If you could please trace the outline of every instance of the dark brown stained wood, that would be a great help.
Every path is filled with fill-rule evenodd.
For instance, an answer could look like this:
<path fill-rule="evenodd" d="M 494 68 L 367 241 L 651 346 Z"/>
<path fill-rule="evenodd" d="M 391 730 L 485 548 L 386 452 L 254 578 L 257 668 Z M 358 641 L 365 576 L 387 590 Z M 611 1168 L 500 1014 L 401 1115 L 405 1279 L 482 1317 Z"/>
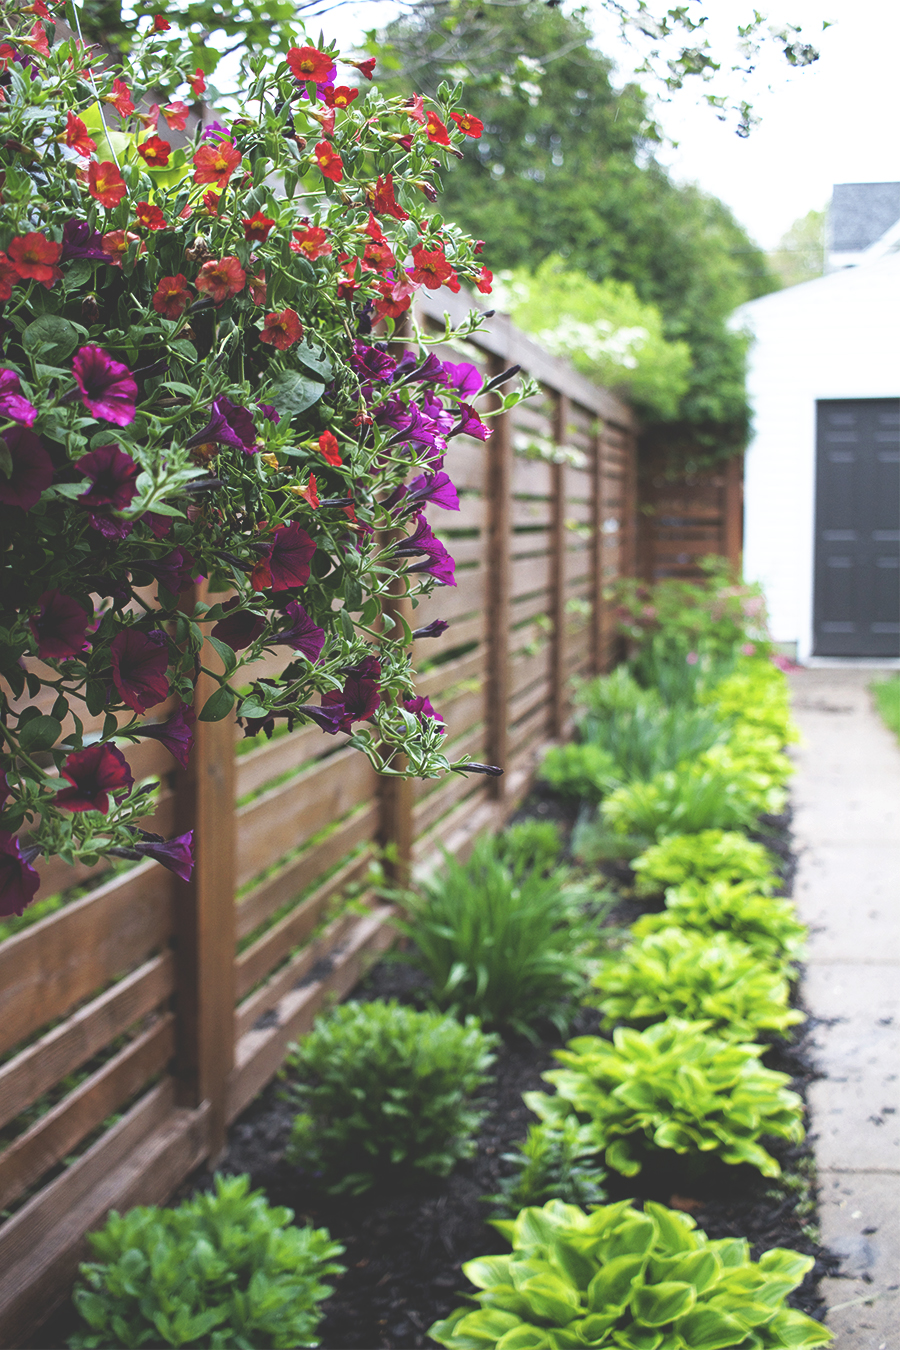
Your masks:
<path fill-rule="evenodd" d="M 385 767 L 393 772 L 380 775 L 377 781 L 377 793 L 379 804 L 378 840 L 383 850 L 385 872 L 390 882 L 400 888 L 408 886 L 413 832 L 413 785 L 410 779 L 402 776 L 408 768 L 408 760 L 404 754 L 395 754 Z M 383 622 L 387 634 L 397 633 L 400 621 L 413 628 L 413 612 L 411 599 L 406 593 L 407 580 L 403 576 L 392 579 L 390 592 L 384 599 Z"/>
<path fill-rule="evenodd" d="M 245 895 L 238 904 L 236 916 L 236 937 L 242 940 L 280 908 L 294 899 L 316 878 L 340 860 L 360 843 L 373 839 L 377 825 L 377 804 L 371 802 L 298 857 L 291 860 Z"/>
<path fill-rule="evenodd" d="M 167 951 L 152 958 L 0 1068 L 0 1127 L 12 1119 L 56 1083 L 78 1068 L 117 1036 L 163 1001 L 174 989 L 174 968 L 171 952 Z"/>
<path fill-rule="evenodd" d="M 85 1137 L 154 1076 L 166 1067 L 174 1049 L 174 1016 L 165 1012 L 155 1023 L 126 1046 L 9 1145 L 0 1156 L 0 1208 L 5 1208 L 60 1160 L 69 1154 Z"/>
<path fill-rule="evenodd" d="M 422 835 L 460 800 L 479 790 L 484 790 L 490 780 L 484 776 L 476 774 L 452 774 L 448 779 L 416 805 L 414 815 L 416 837 Z M 473 737 L 472 754 L 479 745 L 479 737 Z"/>
<path fill-rule="evenodd" d="M 171 899 L 174 877 L 157 863 L 148 861 L 124 876 L 103 884 L 98 890 L 0 944 L 0 1051 L 6 1050 L 51 1021 L 61 1017 L 115 977 L 130 970 L 166 941 L 172 929 Z"/>
<path fill-rule="evenodd" d="M 548 707 L 542 706 L 536 708 L 521 720 L 510 733 L 510 753 L 511 761 L 515 761 L 523 749 L 536 739 L 546 737 Z"/>
<path fill-rule="evenodd" d="M 741 568 L 743 533 L 743 456 L 732 456 L 725 464 L 725 490 L 723 532 L 723 553 L 735 571 L 740 574 Z"/>
<path fill-rule="evenodd" d="M 517 657 L 511 664 L 510 673 L 510 692 L 512 696 L 539 680 L 547 684 L 552 697 L 553 674 L 552 659 L 552 648 L 548 646 L 534 655 Z"/>
<path fill-rule="evenodd" d="M 235 1043 L 247 1032 L 251 1030 L 260 1017 L 274 1008 L 282 997 L 301 983 L 318 960 L 326 956 L 331 948 L 338 945 L 358 920 L 358 914 L 349 912 L 335 918 L 324 930 L 271 976 L 262 986 L 247 997 L 235 1011 L 234 1031 Z"/>
<path fill-rule="evenodd" d="M 235 958 L 235 996 L 239 1001 L 282 960 L 312 932 L 333 896 L 365 873 L 372 855 L 367 851 L 359 857 L 349 861 L 317 889 L 295 909 L 281 919 Z"/>
<path fill-rule="evenodd" d="M 237 882 L 240 887 L 256 877 L 276 860 L 304 843 L 321 829 L 347 815 L 353 808 L 370 799 L 375 793 L 377 777 L 367 760 L 356 750 L 348 747 L 324 761 L 319 761 L 290 782 L 258 797 L 237 812 L 237 831 L 238 847 Z"/>
<path fill-rule="evenodd" d="M 294 732 L 260 746 L 236 759 L 236 798 L 240 800 L 249 793 L 260 789 L 273 779 L 343 744 L 347 738 L 341 734 L 334 738 L 327 736 L 316 726 L 298 728 Z"/>
<path fill-rule="evenodd" d="M 486 491 L 487 508 L 486 565 L 488 574 L 486 606 L 487 663 L 483 688 L 486 762 L 505 769 L 507 754 L 507 706 L 509 695 L 509 657 L 508 644 L 510 623 L 512 522 L 511 509 L 513 458 L 511 418 L 509 412 L 500 412 L 494 420 L 494 432 L 487 447 L 488 459 Z M 486 791 L 488 796 L 502 802 L 506 794 L 504 777 L 490 778 Z M 500 408 L 509 386 L 504 385 L 491 398 L 492 408 Z M 492 374 L 502 374 L 503 361 L 494 360 L 491 364 Z"/>
<path fill-rule="evenodd" d="M 435 705 L 447 728 L 447 737 L 451 740 L 484 719 L 484 692 L 482 688 L 469 689 L 446 700 L 441 700 Z"/>
<path fill-rule="evenodd" d="M 465 859 L 477 834 L 483 830 L 489 830 L 505 819 L 510 809 L 510 804 L 489 798 L 482 792 L 464 800 L 444 816 L 433 829 L 416 842 L 415 855 L 417 867 L 421 866 L 426 872 L 440 865 L 441 857 L 439 850 L 445 847 L 452 855 Z"/>
<path fill-rule="evenodd" d="M 527 620 L 546 615 L 547 603 L 545 594 L 536 594 L 523 598 L 513 598 L 511 614 L 513 627 L 511 640 L 515 643 L 519 642 L 518 634 Z"/>
<path fill-rule="evenodd" d="M 552 569 L 551 573 L 549 614 L 552 621 L 550 657 L 551 705 L 550 733 L 555 736 L 561 735 L 567 699 L 566 689 L 567 673 L 565 589 L 566 575 L 566 529 L 568 472 L 565 464 L 553 464 Z M 563 393 L 558 393 L 553 437 L 558 445 L 565 446 L 567 441 L 569 414 L 569 398 Z"/>
<path fill-rule="evenodd" d="M 179 1106 L 196 1108 L 209 1101 L 209 1148 L 214 1161 L 224 1146 L 226 1084 L 233 1060 L 236 835 L 235 822 L 235 720 L 232 714 L 218 722 L 196 722 L 194 745 L 187 770 L 178 779 L 178 831 L 194 830 L 194 869 L 190 882 L 176 881 L 176 1006 L 178 1029 L 175 1073 Z M 211 678 L 202 674 L 197 684 L 196 703 L 198 711 L 216 687 Z M 197 597 L 202 599 L 204 582 Z"/>
<path fill-rule="evenodd" d="M 0 1344 L 12 1349 L 29 1343 L 38 1328 L 67 1295 L 81 1261 L 89 1257 L 85 1233 L 103 1225 L 111 1207 L 123 1212 L 139 1204 L 161 1203 L 202 1160 L 206 1149 L 207 1106 L 191 1111 L 173 1108 L 171 1080 L 166 1080 L 148 1093 L 74 1165 L 39 1193 L 0 1230 L 0 1248 L 5 1258 L 0 1279 Z"/>
<path fill-rule="evenodd" d="M 385 950 L 395 940 L 396 932 L 387 921 L 396 911 L 393 906 L 384 906 L 361 919 L 331 954 L 333 966 L 325 978 L 300 990 L 293 990 L 277 1004 L 277 1026 L 245 1032 L 235 1047 L 235 1065 L 229 1080 L 228 1119 L 234 1119 L 280 1067 L 290 1043 L 309 1029 L 317 1013 L 329 998 L 339 1000 L 354 986 L 365 967 L 366 960 Z"/>

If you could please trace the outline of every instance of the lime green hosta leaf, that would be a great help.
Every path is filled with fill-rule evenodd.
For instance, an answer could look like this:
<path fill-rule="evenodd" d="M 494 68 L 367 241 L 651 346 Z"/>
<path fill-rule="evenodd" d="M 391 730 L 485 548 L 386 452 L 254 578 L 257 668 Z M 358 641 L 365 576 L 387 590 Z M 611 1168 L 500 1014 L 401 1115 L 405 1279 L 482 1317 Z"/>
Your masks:
<path fill-rule="evenodd" d="M 799 1311 L 792 1309 L 783 1309 L 767 1326 L 767 1334 L 770 1338 L 770 1344 L 785 1347 L 796 1347 L 807 1350 L 832 1344 L 833 1336 L 828 1329 Z"/>
<path fill-rule="evenodd" d="M 614 1318 L 629 1302 L 635 1282 L 641 1278 L 645 1264 L 644 1256 L 625 1255 L 609 1260 L 590 1282 L 587 1292 L 588 1308 L 595 1313 L 612 1313 Z"/>
<path fill-rule="evenodd" d="M 644 1287 L 636 1291 L 632 1299 L 630 1307 L 635 1319 L 642 1325 L 654 1327 L 662 1326 L 688 1313 L 692 1308 L 696 1300 L 696 1291 L 692 1285 L 683 1282 L 667 1281 L 652 1287 Z"/>
<path fill-rule="evenodd" d="M 695 1308 L 677 1322 L 677 1329 L 685 1344 L 697 1350 L 726 1350 L 742 1344 L 746 1335 L 746 1326 L 717 1309 L 704 1306 Z"/>
<path fill-rule="evenodd" d="M 537 1317 L 548 1321 L 557 1326 L 565 1326 L 577 1316 L 581 1310 L 578 1292 L 572 1289 L 569 1285 L 550 1273 L 545 1273 L 528 1278 L 519 1288 L 519 1292 L 525 1296 Z"/>
<path fill-rule="evenodd" d="M 510 1270 L 511 1258 L 502 1256 L 492 1256 L 477 1259 L 467 1262 L 463 1268 L 465 1275 L 476 1288 L 486 1289 L 494 1286 L 510 1284 Z"/>

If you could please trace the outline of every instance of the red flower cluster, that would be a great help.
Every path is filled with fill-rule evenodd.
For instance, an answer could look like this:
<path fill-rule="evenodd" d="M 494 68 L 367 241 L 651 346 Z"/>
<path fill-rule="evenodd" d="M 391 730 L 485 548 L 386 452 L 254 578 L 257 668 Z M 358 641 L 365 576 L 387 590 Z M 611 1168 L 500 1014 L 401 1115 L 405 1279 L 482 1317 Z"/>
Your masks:
<path fill-rule="evenodd" d="M 287 308 L 280 312 L 274 312 L 266 315 L 260 335 L 260 341 L 274 346 L 279 350 L 286 350 L 301 339 L 303 332 L 303 327 L 297 314 L 293 309 Z"/>
<path fill-rule="evenodd" d="M 414 266 L 408 274 L 413 282 L 424 285 L 428 289 L 436 289 L 446 283 L 451 290 L 458 291 L 460 286 L 454 269 L 445 256 L 442 250 L 428 250 L 422 247 L 413 247 L 412 252 Z"/>
<path fill-rule="evenodd" d="M 169 228 L 160 208 L 156 205 L 145 202 L 139 202 L 135 212 L 139 224 L 150 230 L 156 230 Z"/>
<path fill-rule="evenodd" d="M 18 279 L 33 279 L 39 281 L 45 288 L 49 288 L 62 274 L 57 264 L 61 253 L 61 244 L 48 240 L 44 232 L 30 232 L 23 236 L 15 236 L 8 246 L 8 262 Z"/>
<path fill-rule="evenodd" d="M 308 260 L 314 260 L 332 252 L 332 244 L 328 241 L 326 231 L 319 227 L 307 227 L 306 229 L 292 231 L 293 237 L 289 246 L 294 253 L 302 253 Z"/>
<path fill-rule="evenodd" d="M 483 122 L 472 114 L 451 112 L 450 116 L 456 125 L 465 135 L 474 139 L 479 139 L 484 131 Z"/>
<path fill-rule="evenodd" d="M 326 104 L 329 108 L 347 108 L 359 95 L 359 89 L 346 86 L 326 87 L 323 91 L 323 97 Z"/>
<path fill-rule="evenodd" d="M 315 146 L 314 157 L 324 177 L 336 182 L 341 182 L 343 174 L 343 166 L 341 157 L 328 142 L 323 140 Z"/>
<path fill-rule="evenodd" d="M 316 84 L 321 84 L 328 80 L 334 67 L 332 55 L 309 46 L 293 47 L 288 50 L 286 59 L 291 72 L 298 81 L 310 81 Z"/>
<path fill-rule="evenodd" d="M 151 302 L 154 310 L 163 317 L 172 320 L 180 318 L 184 311 L 194 298 L 188 289 L 186 278 L 180 273 L 174 276 L 164 277 L 159 282 Z"/>
<path fill-rule="evenodd" d="M 210 144 L 201 145 L 193 156 L 194 173 L 193 180 L 195 184 L 216 183 L 220 190 L 226 185 L 231 175 L 241 162 L 241 154 L 230 142 L 224 141 L 214 145 Z"/>
<path fill-rule="evenodd" d="M 61 139 L 65 145 L 84 158 L 88 158 L 96 149 L 96 143 L 88 134 L 85 123 L 72 113 L 68 111 L 66 130 Z"/>
<path fill-rule="evenodd" d="M 207 262 L 201 268 L 195 283 L 197 289 L 209 295 L 217 306 L 234 297 L 243 289 L 246 281 L 246 275 L 236 256 L 230 255 L 218 261 Z"/>
<path fill-rule="evenodd" d="M 126 192 L 126 185 L 116 165 L 110 161 L 99 163 L 92 161 L 89 167 L 89 193 L 107 209 L 117 206 Z"/>
<path fill-rule="evenodd" d="M 325 429 L 318 438 L 318 448 L 326 462 L 333 466 L 340 466 L 343 462 L 339 450 L 338 441 L 331 431 Z"/>
<path fill-rule="evenodd" d="M 245 240 L 264 243 L 275 224 L 274 219 L 268 217 L 258 209 L 253 216 L 242 220 Z"/>
<path fill-rule="evenodd" d="M 117 78 L 113 82 L 111 93 L 104 98 L 104 102 L 112 104 L 123 119 L 133 114 L 135 110 L 128 87 L 123 81 Z"/>
<path fill-rule="evenodd" d="M 168 165 L 172 147 L 170 143 L 162 139 L 157 135 L 153 135 L 137 146 L 137 152 L 150 167 L 164 167 Z"/>

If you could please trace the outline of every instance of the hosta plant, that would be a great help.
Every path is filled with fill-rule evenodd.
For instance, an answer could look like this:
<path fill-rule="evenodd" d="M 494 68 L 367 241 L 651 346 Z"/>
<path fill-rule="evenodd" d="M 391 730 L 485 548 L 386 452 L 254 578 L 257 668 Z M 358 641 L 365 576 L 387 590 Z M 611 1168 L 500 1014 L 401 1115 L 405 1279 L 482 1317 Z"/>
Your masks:
<path fill-rule="evenodd" d="M 416 1174 L 411 1169 L 445 1177 L 459 1160 L 475 1151 L 474 1135 L 484 1113 L 471 1100 L 486 1083 L 498 1038 L 483 1033 L 474 1017 L 462 1024 L 451 1017 L 378 1001 L 341 1005 L 317 1021 L 312 1031 L 292 1050 L 287 1062 L 297 1079 L 290 1093 L 302 1109 L 295 1120 L 287 1157 L 333 1193 L 362 1193 L 378 1181 Z"/>
<path fill-rule="evenodd" d="M 724 932 L 709 933 L 671 926 L 635 938 L 625 949 L 602 961 L 592 983 L 597 992 L 591 999 L 604 1015 L 604 1026 L 609 1028 L 622 1024 L 643 1028 L 673 1015 L 691 1021 L 707 1021 L 715 1035 L 733 1040 L 754 1040 L 762 1033 L 788 1034 L 789 1028 L 805 1020 L 804 1014 L 788 1006 L 789 990 L 787 978 L 767 964 L 762 964 L 752 948 Z"/>
<path fill-rule="evenodd" d="M 680 765 L 677 769 L 657 774 L 650 780 L 630 783 L 618 788 L 603 801 L 601 811 L 604 821 L 615 834 L 647 835 L 658 839 L 670 834 L 678 834 L 714 828 L 726 829 L 750 826 L 762 811 L 778 804 L 775 800 L 761 797 L 754 785 L 699 760 Z"/>
<path fill-rule="evenodd" d="M 539 777 L 561 796 L 578 801 L 598 802 L 621 783 L 622 779 L 611 752 L 592 742 L 586 741 L 553 746 L 548 750 L 539 767 Z"/>
<path fill-rule="evenodd" d="M 102 856 L 155 857 L 184 876 L 190 869 L 189 837 L 169 844 L 139 831 L 149 803 L 116 742 L 155 737 L 183 764 L 191 744 L 196 682 L 207 671 L 200 720 L 218 720 L 236 709 L 248 732 L 313 722 L 329 735 L 344 731 L 381 771 L 430 776 L 447 770 L 441 719 L 413 687 L 406 620 L 384 617 L 385 599 L 455 584 L 453 559 L 431 530 L 431 512 L 458 510 L 458 496 L 442 465 L 450 438 L 490 434 L 473 403 L 492 383 L 467 361 L 440 360 L 432 345 L 473 331 L 479 320 L 428 337 L 411 324 L 409 342 L 386 345 L 419 288 L 491 287 L 477 244 L 432 210 L 441 171 L 481 129 L 446 84 L 434 99 L 383 98 L 369 82 L 375 62 L 344 56 L 333 46 L 291 46 L 274 66 L 258 56 L 238 114 L 203 123 L 197 115 L 203 83 L 188 62 L 190 49 L 140 18 L 125 66 L 97 57 L 30 6 L 6 7 L 0 62 L 0 180 L 0 528 L 4 543 L 0 624 L 1 697 L 0 912 L 19 912 L 37 890 L 36 853 L 92 865 Z M 248 690 L 242 668 L 274 653 L 284 660 Z M 437 635 L 447 624 L 435 619 L 420 636 Z M 363 87 L 345 84 L 355 65 Z M 192 584 L 206 577 L 208 598 Z"/>
<path fill-rule="evenodd" d="M 271 1207 L 260 1192 L 250 1192 L 248 1176 L 217 1177 L 214 1193 L 202 1193 L 172 1209 L 141 1206 L 122 1215 L 112 1211 L 104 1228 L 88 1236 L 94 1259 L 83 1265 L 72 1299 L 84 1325 L 69 1339 L 70 1350 L 143 1346 L 189 1346 L 244 1350 L 265 1346 L 283 1349 L 318 1346 L 319 1304 L 334 1291 L 326 1279 L 344 1270 L 336 1260 L 344 1250 L 325 1230 L 292 1226 L 292 1210 Z"/>
<path fill-rule="evenodd" d="M 771 661 L 759 657 L 743 659 L 736 670 L 700 693 L 701 700 L 715 709 L 719 715 L 733 719 L 734 723 L 749 728 L 758 735 L 775 736 L 782 745 L 798 740 L 798 732 L 791 716 L 789 689 L 784 675 Z"/>
<path fill-rule="evenodd" d="M 784 972 L 803 959 L 807 929 L 797 918 L 795 908 L 790 901 L 761 894 L 755 881 L 732 882 L 713 880 L 709 881 L 687 881 L 666 891 L 666 908 L 662 913 L 642 916 L 632 927 L 635 938 L 661 932 L 673 926 L 709 938 L 726 932 L 748 947 L 757 961 Z"/>
<path fill-rule="evenodd" d="M 703 1155 L 714 1155 L 729 1165 L 750 1164 L 766 1176 L 778 1176 L 781 1168 L 761 1142 L 766 1135 L 796 1142 L 803 1138 L 802 1100 L 787 1087 L 789 1077 L 761 1066 L 762 1046 L 719 1039 L 710 1033 L 709 1024 L 671 1017 L 642 1031 L 618 1027 L 611 1043 L 593 1036 L 577 1037 L 554 1055 L 564 1067 L 542 1075 L 555 1089 L 554 1095 L 538 1092 L 525 1093 L 526 1104 L 543 1120 L 554 1123 L 573 1113 L 591 1126 L 598 1151 L 603 1152 L 607 1166 L 627 1176 L 638 1174 L 648 1154 L 670 1149 L 699 1161 Z"/>
<path fill-rule="evenodd" d="M 647 849 L 631 863 L 637 877 L 637 892 L 644 895 L 661 893 L 671 886 L 677 887 L 686 882 L 701 884 L 714 881 L 735 882 L 752 882 L 758 893 L 767 893 L 775 888 L 777 861 L 764 846 L 747 838 L 742 832 L 719 829 L 704 829 L 694 833 L 672 833 Z"/>
<path fill-rule="evenodd" d="M 575 1116 L 567 1116 L 556 1125 L 539 1122 L 530 1126 L 526 1137 L 515 1151 L 502 1156 L 515 1170 L 500 1180 L 500 1193 L 483 1198 L 494 1204 L 496 1213 L 512 1217 L 527 1205 L 539 1205 L 551 1199 L 584 1206 L 595 1205 L 606 1197 L 602 1186 L 606 1173 L 597 1163 L 597 1152 L 590 1128 L 579 1123 Z"/>
<path fill-rule="evenodd" d="M 571 1350 L 577 1347 L 614 1347 L 618 1350 L 774 1350 L 786 1347 L 818 1348 L 830 1344 L 833 1334 L 804 1314 L 786 1306 L 785 1299 L 814 1264 L 812 1258 L 784 1248 L 773 1248 L 752 1262 L 746 1240 L 731 1238 L 708 1240 L 689 1216 L 648 1201 L 639 1213 L 628 1200 L 586 1212 L 554 1199 L 541 1208 L 526 1208 L 512 1221 L 494 1222 L 512 1248 L 511 1254 L 487 1256 L 465 1263 L 462 1270 L 479 1292 L 472 1297 L 478 1309 L 460 1308 L 430 1328 L 429 1335 L 448 1350 Z"/>

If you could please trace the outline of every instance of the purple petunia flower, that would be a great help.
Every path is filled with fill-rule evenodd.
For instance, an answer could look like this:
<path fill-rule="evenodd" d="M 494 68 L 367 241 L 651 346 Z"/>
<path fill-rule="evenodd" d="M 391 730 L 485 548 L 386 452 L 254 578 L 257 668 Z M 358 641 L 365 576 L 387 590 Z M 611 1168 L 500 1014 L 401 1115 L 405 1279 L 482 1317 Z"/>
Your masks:
<path fill-rule="evenodd" d="M 338 701 L 330 706 L 325 704 L 321 706 L 311 705 L 300 705 L 296 711 L 305 716 L 315 723 L 325 732 L 332 735 L 338 732 L 344 713 L 344 706 L 338 694 Z"/>
<path fill-rule="evenodd" d="M 183 769 L 187 768 L 190 751 L 194 740 L 192 728 L 195 721 L 194 709 L 187 705 L 181 705 L 166 723 L 145 724 L 135 729 L 132 734 L 156 740 L 164 745 Z"/>
<path fill-rule="evenodd" d="M 339 730 L 346 732 L 351 732 L 353 722 L 368 719 L 377 709 L 382 701 L 378 683 L 381 673 L 380 662 L 374 657 L 367 657 L 355 666 L 345 668 L 346 678 L 342 692 L 330 691 L 323 695 L 321 702 L 322 707 L 340 711 Z"/>
<path fill-rule="evenodd" d="M 285 526 L 280 526 L 274 531 L 272 552 L 267 560 L 272 589 L 276 591 L 304 585 L 309 580 L 311 558 L 317 546 L 307 533 L 295 523 Z"/>
<path fill-rule="evenodd" d="M 471 397 L 479 391 L 483 384 L 483 378 L 481 372 L 473 365 L 467 362 L 459 363 L 443 362 L 444 384 L 461 398 Z"/>
<path fill-rule="evenodd" d="M 443 472 L 431 475 L 421 475 L 412 480 L 407 487 L 406 503 L 418 507 L 430 503 L 447 510 L 459 511 L 460 505 L 457 490 L 447 474 Z"/>
<path fill-rule="evenodd" d="M 281 419 L 279 414 L 273 405 L 258 402 L 256 406 L 263 417 L 275 425 L 279 424 Z"/>
<path fill-rule="evenodd" d="M 258 639 L 265 627 L 265 619 L 253 613 L 242 609 L 235 613 L 229 613 L 215 624 L 211 631 L 211 636 L 225 643 L 236 652 L 242 650 L 251 645 Z M 236 596 L 223 604 L 223 611 L 232 611 L 242 604 L 241 597 Z"/>
<path fill-rule="evenodd" d="M 456 585 L 454 573 L 455 565 L 454 560 L 442 543 L 434 536 L 424 516 L 418 515 L 416 533 L 394 550 L 396 557 L 412 557 L 425 554 L 425 559 L 406 568 L 408 573 L 420 572 L 432 576 L 442 585 Z"/>
<path fill-rule="evenodd" d="M 350 364 L 364 380 L 388 381 L 393 378 L 397 365 L 395 360 L 380 348 L 355 340 L 350 360 Z"/>
<path fill-rule="evenodd" d="M 38 872 L 30 865 L 38 851 L 29 847 L 23 852 L 16 837 L 4 830 L 0 835 L 0 917 L 22 914 L 26 906 L 32 901 L 40 883 Z"/>
<path fill-rule="evenodd" d="M 71 219 L 64 225 L 60 261 L 71 259 L 85 259 L 109 262 L 109 255 L 102 249 L 102 234 L 98 231 L 94 230 L 85 222 Z"/>
<path fill-rule="evenodd" d="M 28 511 L 37 503 L 43 492 L 53 482 L 53 466 L 50 458 L 37 436 L 29 430 L 16 426 L 6 430 L 0 439 L 5 446 L 12 460 L 12 475 L 7 479 L 0 469 L 0 502 Z"/>
<path fill-rule="evenodd" d="M 429 624 L 413 630 L 412 635 L 413 639 L 435 638 L 441 636 L 449 627 L 448 621 L 441 619 L 435 619 Z"/>
<path fill-rule="evenodd" d="M 291 622 L 290 627 L 275 634 L 269 639 L 273 644 L 290 646 L 313 662 L 318 660 L 325 642 L 325 631 L 316 625 L 298 601 L 291 601 L 285 608 L 285 614 Z"/>
<path fill-rule="evenodd" d="M 141 713 L 166 699 L 169 690 L 166 674 L 169 657 L 166 635 L 160 629 L 145 633 L 136 628 L 127 628 L 117 634 L 109 645 L 112 668 L 112 681 L 122 701 L 136 712 Z"/>
<path fill-rule="evenodd" d="M 452 436 L 462 434 L 485 441 L 491 436 L 492 430 L 481 419 L 471 405 L 464 402 L 459 405 L 459 419 L 447 435 Z"/>
<path fill-rule="evenodd" d="M 141 831 L 141 838 L 136 840 L 127 848 L 113 848 L 108 851 L 114 855 L 135 860 L 149 857 L 158 862 L 184 881 L 190 880 L 194 864 L 192 848 L 193 830 L 168 840 L 158 835 Z"/>
<path fill-rule="evenodd" d="M 122 426 L 134 422 L 137 385 L 128 367 L 112 358 L 101 348 L 93 346 L 79 348 L 73 359 L 73 375 L 80 391 L 83 403 L 94 417 Z"/>
<path fill-rule="evenodd" d="M 236 405 L 224 396 L 220 396 L 213 400 L 210 411 L 210 420 L 206 427 L 191 436 L 185 444 L 189 448 L 202 444 L 213 443 L 228 445 L 241 450 L 248 454 L 256 453 L 256 430 L 252 415 L 249 410 L 240 405 Z"/>
<path fill-rule="evenodd" d="M 32 426 L 38 415 L 36 407 L 22 395 L 20 378 L 13 370 L 3 369 L 0 373 L 0 418 L 12 420 L 28 427 Z"/>
<path fill-rule="evenodd" d="M 54 801 L 57 806 L 73 812 L 98 811 L 105 814 L 109 808 L 109 793 L 130 788 L 134 781 L 130 768 L 122 752 L 113 746 L 98 742 L 68 756 L 60 773 L 72 785 L 57 792 Z"/>
<path fill-rule="evenodd" d="M 201 574 L 197 574 L 198 564 L 188 551 L 176 547 L 165 558 L 138 562 L 133 565 L 150 572 L 164 589 L 172 594 L 177 595 L 199 579 Z"/>
<path fill-rule="evenodd" d="M 231 137 L 231 133 L 227 126 L 215 120 L 206 124 L 200 139 L 203 141 L 211 141 L 215 143 L 223 141 L 230 141 Z"/>
<path fill-rule="evenodd" d="M 56 588 L 43 593 L 38 600 L 39 611 L 27 621 L 38 646 L 38 655 L 43 658 L 66 659 L 84 651 L 88 645 L 85 636 L 86 630 L 93 617 L 93 605 L 88 612 L 76 601 Z"/>
<path fill-rule="evenodd" d="M 443 719 L 437 713 L 427 696 L 416 696 L 416 697 L 404 700 L 402 704 L 403 709 L 417 717 L 421 726 L 425 727 L 426 719 L 434 721 L 442 734 L 446 734 L 447 729 Z"/>
<path fill-rule="evenodd" d="M 91 486 L 78 496 L 77 500 L 92 512 L 103 507 L 121 511 L 129 505 L 137 493 L 136 480 L 140 469 L 132 457 L 113 443 L 101 447 L 81 457 L 75 464 L 76 469 L 91 480 Z"/>
<path fill-rule="evenodd" d="M 501 767 L 477 762 L 471 762 L 454 767 L 454 771 L 465 773 L 471 772 L 496 777 L 503 776 L 504 771 Z"/>

